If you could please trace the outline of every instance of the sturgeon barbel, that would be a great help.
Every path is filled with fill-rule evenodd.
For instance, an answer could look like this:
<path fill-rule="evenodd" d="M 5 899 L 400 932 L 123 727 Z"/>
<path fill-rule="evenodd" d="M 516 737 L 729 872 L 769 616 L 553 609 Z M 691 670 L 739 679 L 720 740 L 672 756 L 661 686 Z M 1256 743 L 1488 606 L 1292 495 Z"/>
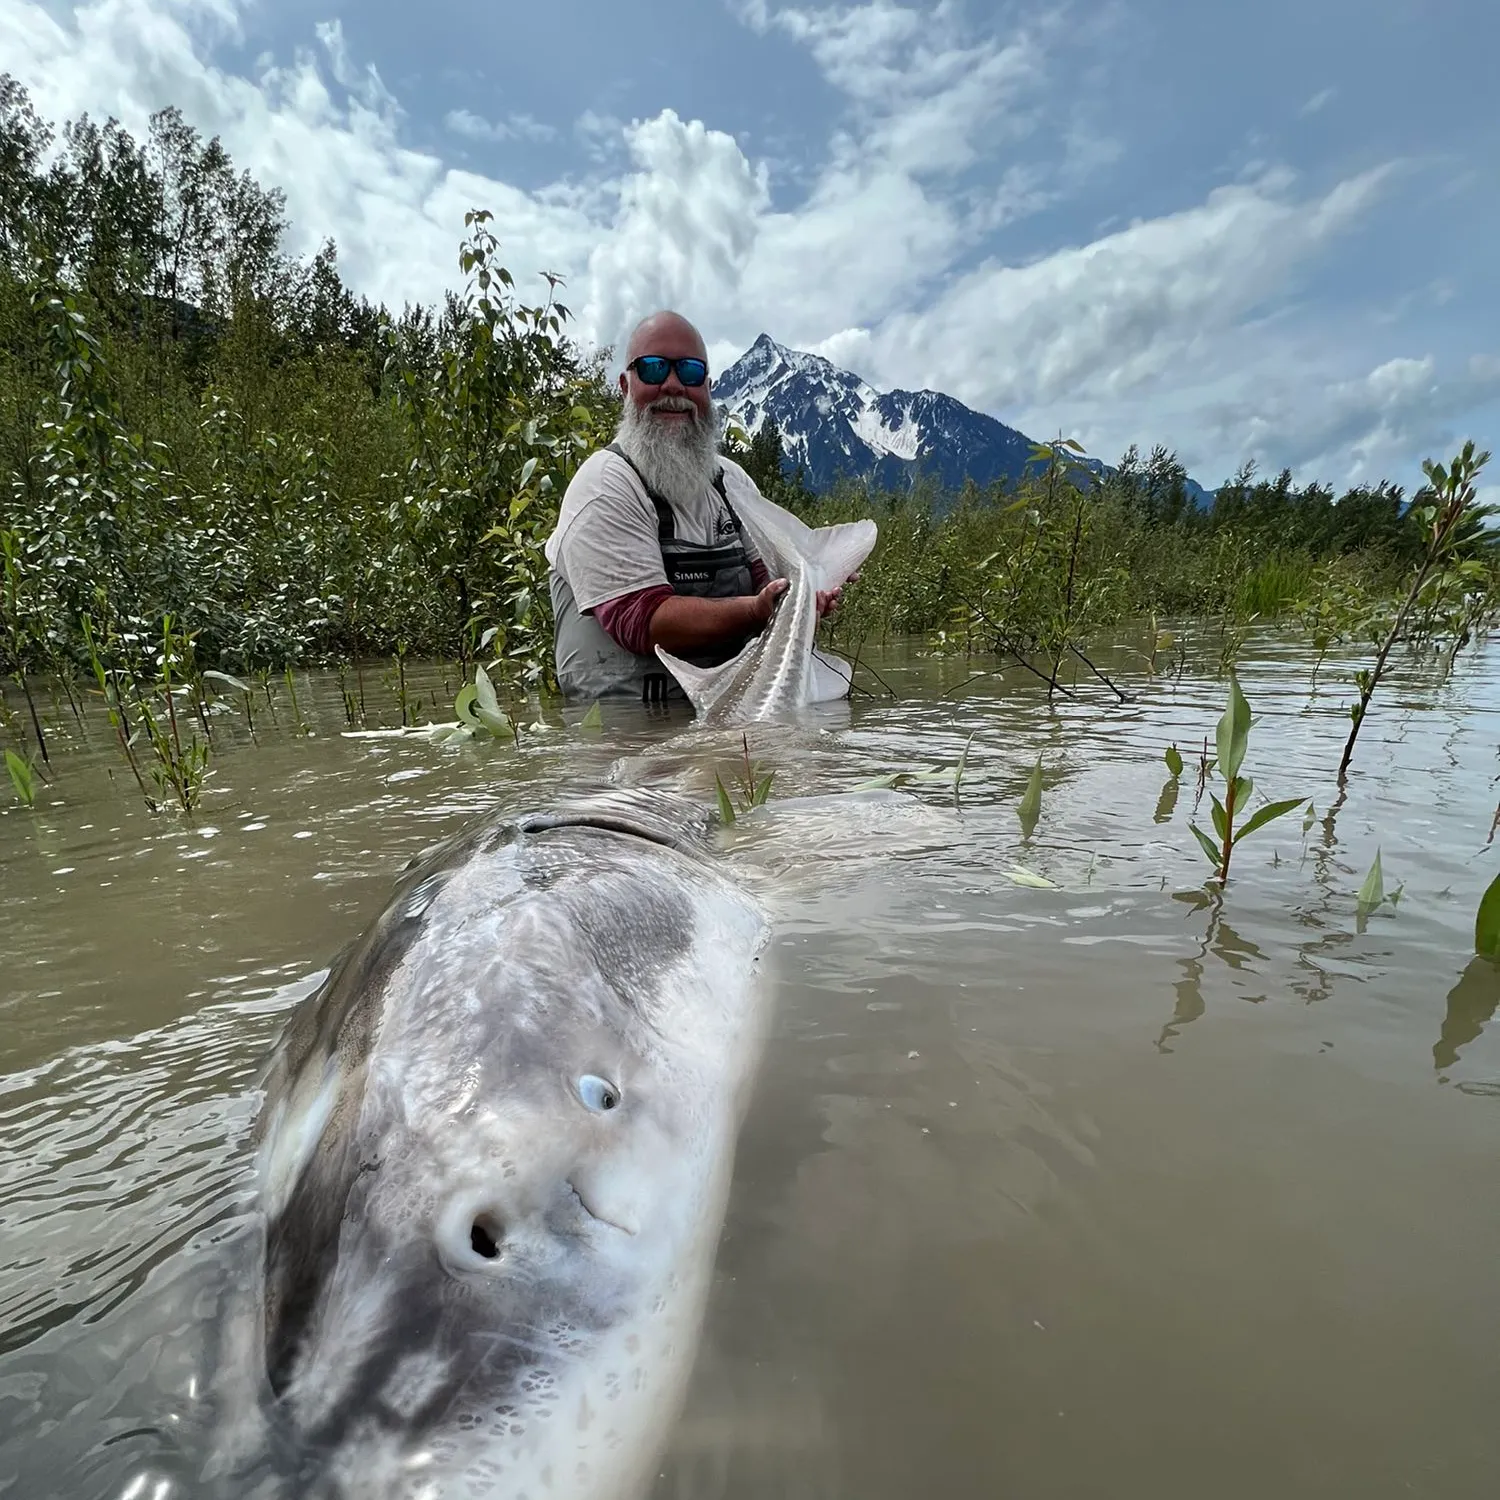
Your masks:
<path fill-rule="evenodd" d="M 657 646 L 656 654 L 681 685 L 701 722 L 710 725 L 756 722 L 783 717 L 805 706 L 842 699 L 849 693 L 853 669 L 844 661 L 813 649 L 817 625 L 816 594 L 841 586 L 873 550 L 879 532 L 871 519 L 812 529 L 789 512 L 757 495 L 736 493 L 735 506 L 773 577 L 785 577 L 789 582 L 768 625 L 733 658 L 716 667 L 700 667 L 681 660 Z"/>
<path fill-rule="evenodd" d="M 647 1489 L 683 1400 L 721 1231 L 740 1122 L 765 1038 L 765 986 L 757 963 L 768 932 L 765 910 L 717 868 L 709 811 L 660 791 L 585 793 L 544 813 L 482 823 L 407 870 L 390 904 L 293 1016 L 273 1055 L 257 1132 L 265 1235 L 263 1339 L 269 1423 L 299 1457 L 294 1495 L 370 1500 L 625 1500 Z"/>

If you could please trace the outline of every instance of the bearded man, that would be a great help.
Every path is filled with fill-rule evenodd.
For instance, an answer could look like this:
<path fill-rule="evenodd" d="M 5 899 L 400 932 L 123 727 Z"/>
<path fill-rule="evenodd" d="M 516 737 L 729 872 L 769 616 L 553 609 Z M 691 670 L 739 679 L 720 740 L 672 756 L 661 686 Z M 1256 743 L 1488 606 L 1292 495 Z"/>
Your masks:
<path fill-rule="evenodd" d="M 669 310 L 645 318 L 631 334 L 619 383 L 624 408 L 613 442 L 583 461 L 564 494 L 555 530 L 545 546 L 555 618 L 555 661 L 559 684 L 570 699 L 622 695 L 654 702 L 683 695 L 656 655 L 655 646 L 698 666 L 714 666 L 730 659 L 767 624 L 788 581 L 772 578 L 733 509 L 735 493 L 760 492 L 742 467 L 718 452 L 719 418 L 710 393 L 706 347 L 696 327 Z M 836 606 L 839 590 L 817 596 L 820 615 Z"/>

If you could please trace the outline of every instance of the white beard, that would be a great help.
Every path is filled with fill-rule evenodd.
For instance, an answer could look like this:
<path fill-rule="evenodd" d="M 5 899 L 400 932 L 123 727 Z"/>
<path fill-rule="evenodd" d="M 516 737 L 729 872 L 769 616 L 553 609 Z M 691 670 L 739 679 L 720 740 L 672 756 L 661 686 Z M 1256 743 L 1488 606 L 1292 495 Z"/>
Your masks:
<path fill-rule="evenodd" d="M 692 407 L 690 421 L 680 423 L 655 417 L 650 407 L 643 410 L 627 397 L 615 440 L 642 473 L 648 485 L 675 506 L 686 510 L 700 503 L 705 491 L 712 485 L 718 466 L 717 453 L 718 413 L 710 399 L 707 418 Z M 685 402 L 687 398 L 658 397 L 650 406 Z"/>

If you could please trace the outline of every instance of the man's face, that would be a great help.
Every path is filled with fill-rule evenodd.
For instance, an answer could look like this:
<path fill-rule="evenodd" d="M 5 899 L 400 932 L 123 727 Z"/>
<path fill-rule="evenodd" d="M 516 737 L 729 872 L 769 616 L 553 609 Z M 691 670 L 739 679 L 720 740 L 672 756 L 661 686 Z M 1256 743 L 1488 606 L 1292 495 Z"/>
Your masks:
<path fill-rule="evenodd" d="M 674 368 L 660 385 L 647 385 L 634 369 L 626 369 L 619 378 L 622 395 L 636 406 L 641 417 L 664 427 L 691 427 L 710 418 L 710 384 L 707 379 L 697 387 L 683 387 Z M 627 355 L 632 361 L 643 355 L 655 355 L 670 359 L 693 357 L 706 360 L 706 349 L 692 329 L 669 319 L 647 328 L 632 344 Z"/>

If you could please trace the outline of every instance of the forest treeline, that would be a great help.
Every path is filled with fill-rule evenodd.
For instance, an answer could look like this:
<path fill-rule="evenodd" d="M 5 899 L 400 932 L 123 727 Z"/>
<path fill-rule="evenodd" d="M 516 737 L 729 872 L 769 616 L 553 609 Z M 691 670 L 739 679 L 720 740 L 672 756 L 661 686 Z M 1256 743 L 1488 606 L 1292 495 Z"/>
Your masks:
<path fill-rule="evenodd" d="M 462 286 L 437 306 L 377 307 L 345 286 L 331 242 L 308 259 L 289 255 L 284 196 L 252 178 L 174 109 L 154 115 L 145 139 L 84 117 L 53 130 L 14 79 L 0 75 L 0 541 L 0 665 L 8 675 L 46 671 L 92 678 L 121 696 L 176 664 L 241 671 L 404 654 L 486 660 L 518 686 L 549 686 L 551 624 L 542 548 L 575 465 L 613 430 L 619 405 L 606 377 L 608 353 L 574 339 L 558 277 L 511 277 L 489 214 L 476 209 L 454 230 Z M 1043 650 L 1059 629 L 1071 640 L 1130 616 L 1211 612 L 1236 622 L 1300 609 L 1307 617 L 1389 593 L 1423 550 L 1423 532 L 1402 489 L 1386 483 L 1344 492 L 1240 471 L 1204 510 L 1187 500 L 1183 468 L 1170 451 L 1128 452 L 1103 479 L 1079 465 L 1076 446 L 1050 445 L 1025 481 L 943 493 L 919 480 L 900 494 L 843 482 L 825 495 L 807 491 L 769 426 L 748 441 L 725 440 L 774 498 L 816 521 L 872 513 L 882 537 L 836 628 L 842 637 L 914 632 L 971 649 Z M 1486 534 L 1475 522 L 1461 550 L 1487 570 Z"/>

